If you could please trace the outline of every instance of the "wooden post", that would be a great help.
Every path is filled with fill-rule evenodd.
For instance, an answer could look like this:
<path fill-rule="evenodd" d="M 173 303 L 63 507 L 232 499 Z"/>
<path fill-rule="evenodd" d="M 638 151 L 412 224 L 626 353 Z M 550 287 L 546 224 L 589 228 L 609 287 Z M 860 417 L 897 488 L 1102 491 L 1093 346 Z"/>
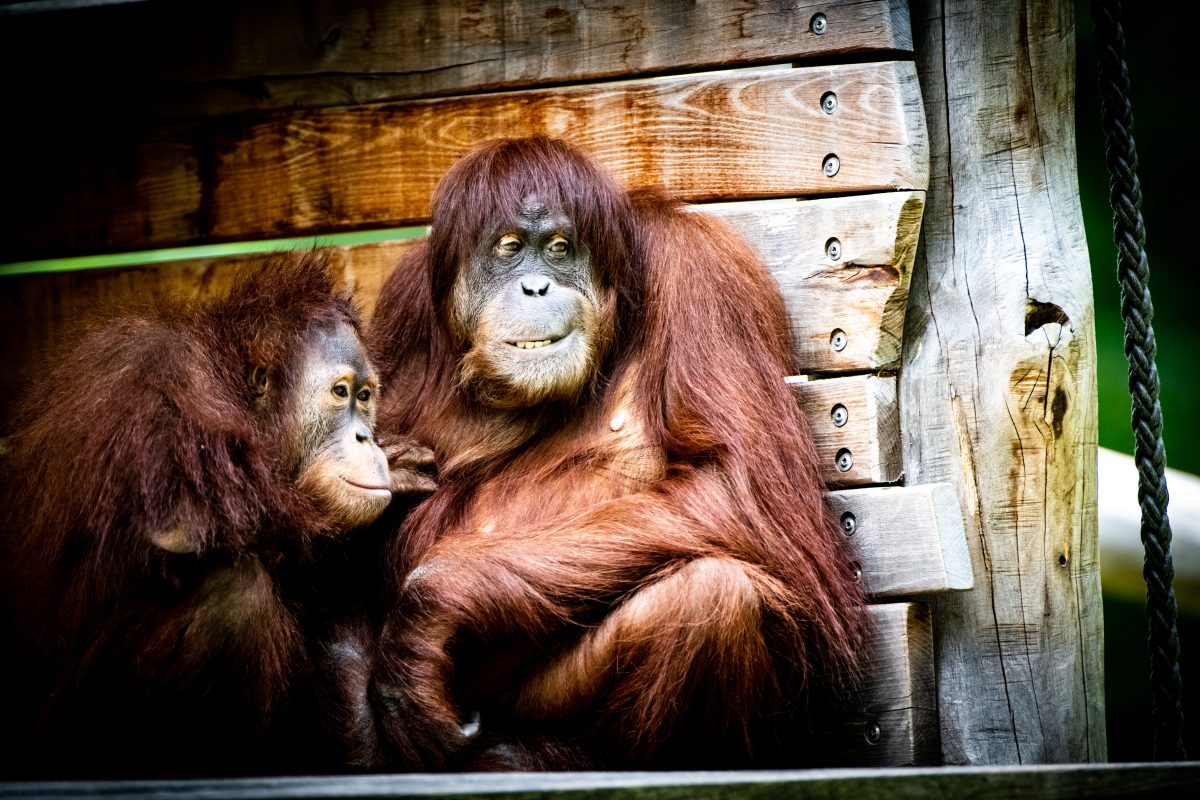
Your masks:
<path fill-rule="evenodd" d="M 948 765 L 1099 761 L 1106 758 L 1102 663 L 1103 633 L 1096 531 L 1096 359 L 1090 273 L 1078 196 L 1074 139 L 1074 18 L 1071 3 L 1059 0 L 952 2 L 915 1 L 912 10 L 915 50 L 929 128 L 931 170 L 922 241 L 912 278 L 901 374 L 903 460 L 908 484 L 947 481 L 957 485 L 975 574 L 974 591 L 933 596 L 943 757 Z"/>

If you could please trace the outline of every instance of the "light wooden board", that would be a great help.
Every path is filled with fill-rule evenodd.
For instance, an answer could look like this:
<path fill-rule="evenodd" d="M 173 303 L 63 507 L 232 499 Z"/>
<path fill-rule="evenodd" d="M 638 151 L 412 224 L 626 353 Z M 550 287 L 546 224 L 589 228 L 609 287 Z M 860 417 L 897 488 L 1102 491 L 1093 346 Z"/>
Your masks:
<path fill-rule="evenodd" d="M 931 619 L 927 606 L 916 603 L 890 603 L 870 606 L 873 629 L 861 688 L 858 694 L 838 708 L 813 709 L 814 728 L 822 733 L 817 746 L 817 763 L 833 766 L 899 766 L 935 764 L 941 762 L 938 740 L 936 684 Z"/>
<path fill-rule="evenodd" d="M 779 283 L 790 316 L 799 365 L 804 372 L 879 369 L 898 361 L 904 304 L 923 200 L 923 192 L 897 192 L 803 201 L 785 200 L 703 205 L 695 208 L 724 218 L 752 242 Z M 234 272 L 257 256 L 232 256 L 110 269 L 0 277 L 0 352 L 9 368 L 0 374 L 0 397 L 12 397 L 31 379 L 44 348 L 60 343 L 79 317 L 110 304 L 170 297 L 204 297 L 226 292 Z M 345 286 L 352 288 L 365 314 L 370 314 L 383 280 L 412 240 L 331 249 Z M 825 243 L 834 236 L 842 242 L 843 254 L 836 263 L 827 257 Z M 834 329 L 847 331 L 847 346 L 840 353 L 829 344 Z"/>
<path fill-rule="evenodd" d="M 794 202 L 789 200 L 705 205 L 701 210 L 722 217 L 753 243 L 781 287 L 803 372 L 838 372 L 888 369 L 898 365 L 911 269 L 918 242 L 924 202 L 924 192 L 895 192 Z M 841 351 L 830 345 L 835 330 L 845 331 L 846 343 Z"/>
<path fill-rule="evenodd" d="M 52 783 L 0 785 L 0 798 L 36 800 L 131 799 L 152 796 L 183 800 L 299 800 L 303 798 L 454 798 L 458 800 L 531 800 L 556 796 L 604 800 L 797 800 L 820 798 L 835 800 L 1010 800 L 1017 797 L 1044 800 L 1154 800 L 1189 797 L 1200 780 L 1200 764 L 1193 762 L 1147 764 L 1075 764 L 1047 766 L 856 768 L 829 769 L 660 772 L 435 774 L 350 775 L 306 777 Z"/>
<path fill-rule="evenodd" d="M 903 477 L 899 436 L 899 416 L 896 400 L 896 378 L 867 375 L 817 380 L 788 379 L 805 414 L 817 448 L 824 480 L 831 486 L 847 486 L 895 483 Z M 846 410 L 847 420 L 841 427 L 834 423 L 835 409 L 840 406 Z M 839 458 L 847 455 L 849 459 L 848 469 L 845 461 L 839 467 Z"/>
<path fill-rule="evenodd" d="M 919 87 L 911 61 L 802 68 L 761 68 L 518 92 L 178 124 L 142 131 L 128 140 L 111 133 L 94 144 L 85 139 L 47 153 L 31 145 L 11 165 L 6 192 L 22 200 L 7 211 L 0 260 L 206 242 L 254 239 L 420 223 L 427 218 L 431 191 L 449 166 L 471 146 L 493 137 L 541 133 L 567 138 L 592 152 L 627 187 L 658 187 L 686 201 L 725 200 L 899 189 L 923 189 L 927 181 L 927 150 Z M 840 100 L 834 114 L 822 110 L 821 97 L 834 91 Z M 830 178 L 822 169 L 828 155 L 840 158 L 840 169 Z"/>
<path fill-rule="evenodd" d="M 1052 0 L 955 5 L 923 0 L 914 6 L 914 32 L 934 144 L 922 242 L 913 277 L 901 375 L 905 474 L 912 483 L 951 482 L 965 514 L 977 588 L 932 598 L 938 641 L 938 689 L 945 761 L 954 765 L 1102 761 L 1106 758 L 1102 611 L 1096 525 L 1096 358 L 1090 269 L 1079 202 L 1074 143 L 1074 17 L 1069 4 Z"/>
<path fill-rule="evenodd" d="M 954 488 L 949 484 L 930 484 L 917 486 L 868 488 L 830 492 L 828 496 L 834 515 L 838 518 L 860 568 L 864 585 L 875 598 L 902 596 L 971 589 L 974 584 L 962 515 Z"/>
<path fill-rule="evenodd" d="M 457 0 L 418 3 L 389 0 L 257 0 L 253 3 L 207 4 L 181 24 L 178 4 L 141 4 L 141 8 L 105 10 L 76 25 L 29 18 L 6 19 L 0 40 L 12 53 L 12 64 L 28 63 L 18 57 L 54 48 L 56 69 L 113 92 L 127 92 L 131 102 L 159 115 L 194 116 L 382 101 L 654 73 L 843 56 L 886 55 L 912 50 L 907 10 L 902 2 L 867 0 L 800 1 L 784 4 L 768 0 L 681 2 L 677 0 L 625 0 L 621 4 L 533 0 L 486 3 Z M 825 33 L 815 35 L 810 22 L 817 12 L 827 17 Z"/>

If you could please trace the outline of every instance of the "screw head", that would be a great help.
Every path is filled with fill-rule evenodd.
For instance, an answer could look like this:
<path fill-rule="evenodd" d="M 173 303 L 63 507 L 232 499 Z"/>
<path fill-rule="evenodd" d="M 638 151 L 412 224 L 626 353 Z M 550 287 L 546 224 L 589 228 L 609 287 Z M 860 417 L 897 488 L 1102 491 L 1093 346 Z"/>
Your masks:
<path fill-rule="evenodd" d="M 828 258 L 832 261 L 839 261 L 842 254 L 842 244 L 838 238 L 830 238 L 826 244 L 826 253 Z"/>
<path fill-rule="evenodd" d="M 824 14 L 818 13 L 813 16 L 810 21 L 810 30 L 816 35 L 822 35 L 828 30 L 828 23 Z"/>
<path fill-rule="evenodd" d="M 841 526 L 844 533 L 849 536 L 854 534 L 857 527 L 857 523 L 855 515 L 851 512 L 847 511 L 842 514 L 840 520 Z"/>
<path fill-rule="evenodd" d="M 852 454 L 849 449 L 843 448 L 836 453 L 835 460 L 837 469 L 841 472 L 847 472 L 852 468 L 854 463 Z"/>
<path fill-rule="evenodd" d="M 838 100 L 837 95 L 833 92 L 825 92 L 821 98 L 821 106 L 824 112 L 828 115 L 832 115 L 836 110 L 838 106 Z"/>
<path fill-rule="evenodd" d="M 847 423 L 849 416 L 847 408 L 841 404 L 836 404 L 831 411 L 831 417 L 833 424 L 837 427 L 842 427 Z"/>
<path fill-rule="evenodd" d="M 851 569 L 853 580 L 856 582 L 861 582 L 862 576 L 862 568 L 859 562 L 851 562 Z"/>
<path fill-rule="evenodd" d="M 833 177 L 840 171 L 840 159 L 834 154 L 828 154 L 823 161 L 822 171 L 826 177 Z"/>
<path fill-rule="evenodd" d="M 835 329 L 831 334 L 830 343 L 832 348 L 836 351 L 840 351 L 844 350 L 848 342 L 848 335 L 841 329 Z"/>
<path fill-rule="evenodd" d="M 878 744 L 882 737 L 882 731 L 879 723 L 873 721 L 867 723 L 864 733 L 866 739 L 869 744 Z"/>

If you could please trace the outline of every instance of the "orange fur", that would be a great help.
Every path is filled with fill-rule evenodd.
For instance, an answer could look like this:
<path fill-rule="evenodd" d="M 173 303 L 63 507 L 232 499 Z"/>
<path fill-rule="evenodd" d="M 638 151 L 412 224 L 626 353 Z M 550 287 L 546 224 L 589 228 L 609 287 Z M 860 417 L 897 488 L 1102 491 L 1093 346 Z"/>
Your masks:
<path fill-rule="evenodd" d="M 391 391 L 381 414 L 381 429 L 409 432 L 433 445 L 441 470 L 439 491 L 411 514 L 398 535 L 395 572 L 401 583 L 382 642 L 374 689 L 395 760 L 429 767 L 448 766 L 471 746 L 460 726 L 476 705 L 484 709 L 483 728 L 558 730 L 610 765 L 747 763 L 771 739 L 766 722 L 808 678 L 833 684 L 853 674 L 863 638 L 862 595 L 823 502 L 816 457 L 804 420 L 782 377 L 794 371 L 785 314 L 776 286 L 747 243 L 722 223 L 655 196 L 626 196 L 586 157 L 562 142 L 535 139 L 488 143 L 454 167 L 437 191 L 431 239 L 402 260 L 384 288 L 370 332 L 372 355 Z M 446 293 L 473 241 L 488 235 L 490 220 L 512 213 L 504 204 L 533 191 L 563 207 L 584 234 L 601 290 L 615 292 L 615 316 L 606 322 L 606 351 L 587 392 L 576 401 L 498 410 L 481 404 L 461 387 L 461 360 L 470 345 L 448 320 Z"/>

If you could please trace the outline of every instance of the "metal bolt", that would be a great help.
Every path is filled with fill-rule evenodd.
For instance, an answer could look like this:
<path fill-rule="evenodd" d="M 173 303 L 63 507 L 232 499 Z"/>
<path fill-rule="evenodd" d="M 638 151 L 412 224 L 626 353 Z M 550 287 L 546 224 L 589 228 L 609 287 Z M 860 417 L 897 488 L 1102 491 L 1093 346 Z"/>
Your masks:
<path fill-rule="evenodd" d="M 830 154 L 825 157 L 822 169 L 826 177 L 832 177 L 836 175 L 840 169 L 840 159 L 834 154 Z"/>
<path fill-rule="evenodd" d="M 842 254 L 842 245 L 839 239 L 835 238 L 830 238 L 826 244 L 826 253 L 828 258 L 832 261 L 838 261 Z"/>
<path fill-rule="evenodd" d="M 840 404 L 836 404 L 832 409 L 831 414 L 832 423 L 837 427 L 842 427 L 847 423 L 849 416 L 848 411 L 844 405 Z"/>
<path fill-rule="evenodd" d="M 857 526 L 856 516 L 851 512 L 847 511 L 842 514 L 840 520 L 842 529 L 847 536 L 852 535 L 855 533 Z"/>
<path fill-rule="evenodd" d="M 831 115 L 836 111 L 838 104 L 838 100 L 837 95 L 833 92 L 825 92 L 821 98 L 821 106 L 826 114 Z"/>
<path fill-rule="evenodd" d="M 836 463 L 837 469 L 841 472 L 848 472 L 853 466 L 853 457 L 850 449 L 842 448 L 836 454 Z"/>
<path fill-rule="evenodd" d="M 811 18 L 810 25 L 811 31 L 816 35 L 822 35 L 827 31 L 828 27 L 827 19 L 824 14 L 818 13 Z"/>
<path fill-rule="evenodd" d="M 847 346 L 848 340 L 847 334 L 841 329 L 836 329 L 831 333 L 830 343 L 833 349 L 840 352 Z"/>
<path fill-rule="evenodd" d="M 851 569 L 854 582 L 860 582 L 862 577 L 862 568 L 859 562 L 851 562 Z"/>
<path fill-rule="evenodd" d="M 865 730 L 865 737 L 868 743 L 873 745 L 879 743 L 882 737 L 882 731 L 880 725 L 876 722 L 872 721 L 867 723 Z"/>

